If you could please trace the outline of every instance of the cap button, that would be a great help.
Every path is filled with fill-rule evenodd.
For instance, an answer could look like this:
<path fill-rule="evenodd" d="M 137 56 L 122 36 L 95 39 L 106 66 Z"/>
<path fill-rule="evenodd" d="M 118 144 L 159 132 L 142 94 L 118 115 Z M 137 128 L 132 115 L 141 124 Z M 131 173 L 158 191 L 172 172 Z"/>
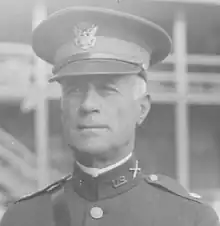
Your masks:
<path fill-rule="evenodd" d="M 99 207 L 92 207 L 90 211 L 91 217 L 95 219 L 99 219 L 103 217 L 103 210 Z"/>
<path fill-rule="evenodd" d="M 154 174 L 151 174 L 153 175 L 149 175 L 151 176 L 149 177 L 152 182 L 158 181 L 158 176 Z"/>

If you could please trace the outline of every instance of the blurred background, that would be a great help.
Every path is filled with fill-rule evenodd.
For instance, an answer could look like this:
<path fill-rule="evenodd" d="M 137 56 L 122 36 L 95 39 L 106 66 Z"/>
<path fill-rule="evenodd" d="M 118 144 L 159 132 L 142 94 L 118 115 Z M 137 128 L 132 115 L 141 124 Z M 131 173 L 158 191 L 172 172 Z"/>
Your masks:
<path fill-rule="evenodd" d="M 220 216 L 220 58 L 220 0 L 139 0 L 146 2 L 146 6 L 134 11 L 160 24 L 166 29 L 173 39 L 173 50 L 171 55 L 162 63 L 151 69 L 149 73 L 149 87 L 152 98 L 152 109 L 146 121 L 137 131 L 137 154 L 149 173 L 156 173 L 165 174 L 176 179 L 190 191 L 201 194 L 205 200 L 212 205 Z M 32 29 L 49 14 L 57 10 L 74 4 L 75 0 L 0 0 L 0 218 L 9 202 L 40 189 L 71 172 L 73 162 L 73 158 L 65 143 L 62 131 L 60 116 L 60 88 L 57 84 L 48 85 L 47 80 L 51 73 L 51 67 L 35 57 L 30 46 Z M 125 1 L 131 0 L 120 0 L 121 5 Z M 87 1 L 81 0 L 81 4 Z"/>

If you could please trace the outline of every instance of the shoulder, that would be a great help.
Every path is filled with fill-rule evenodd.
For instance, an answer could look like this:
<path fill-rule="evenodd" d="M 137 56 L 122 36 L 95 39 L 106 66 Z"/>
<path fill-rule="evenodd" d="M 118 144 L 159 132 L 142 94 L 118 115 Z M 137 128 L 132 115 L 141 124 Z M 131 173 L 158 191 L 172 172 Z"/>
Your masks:
<path fill-rule="evenodd" d="M 7 226 L 24 225 L 22 226 L 31 225 L 50 225 L 53 218 L 53 207 L 52 196 L 58 194 L 62 189 L 64 185 L 71 178 L 71 174 L 67 176 L 39 191 L 21 198 L 15 202 L 10 204 L 7 209 L 1 220 L 1 226 Z M 47 224 L 43 224 L 43 222 L 47 222 Z"/>
<path fill-rule="evenodd" d="M 194 218 L 197 223 L 196 225 L 206 226 L 207 225 L 211 226 L 215 226 L 219 225 L 220 226 L 219 219 L 215 211 L 211 206 L 207 204 L 203 198 L 198 194 L 190 192 L 174 179 L 164 175 L 158 174 L 154 174 L 150 175 L 144 175 L 144 178 L 147 183 L 152 186 L 156 187 L 160 190 L 162 190 L 166 193 L 172 193 L 174 196 L 179 197 L 174 208 L 176 208 L 178 204 L 177 203 L 185 203 L 186 206 L 187 204 L 187 208 L 184 208 L 192 214 L 194 215 Z M 169 204 L 172 203 L 171 199 L 169 203 Z M 180 201 L 182 200 L 183 202 Z"/>
<path fill-rule="evenodd" d="M 150 175 L 144 175 L 144 177 L 145 181 L 149 184 L 165 191 L 166 192 L 171 193 L 184 199 L 188 199 L 190 201 L 200 203 L 202 204 L 205 203 L 201 196 L 198 194 L 189 192 L 186 188 L 185 188 L 178 182 L 174 179 L 164 175 L 158 174 L 152 174 Z"/>
<path fill-rule="evenodd" d="M 15 202 L 14 204 L 22 202 L 28 200 L 30 200 L 37 197 L 47 194 L 53 194 L 59 191 L 63 188 L 64 184 L 72 178 L 72 175 L 68 175 L 63 178 L 51 184 L 45 188 L 34 193 L 29 195 L 27 195 L 23 197 L 22 197 L 16 201 Z"/>

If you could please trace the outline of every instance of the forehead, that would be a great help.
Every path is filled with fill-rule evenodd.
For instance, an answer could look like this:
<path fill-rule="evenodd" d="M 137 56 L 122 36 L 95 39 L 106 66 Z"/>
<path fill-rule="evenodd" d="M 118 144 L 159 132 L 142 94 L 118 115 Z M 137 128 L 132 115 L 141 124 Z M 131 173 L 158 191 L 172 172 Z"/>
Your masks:
<path fill-rule="evenodd" d="M 128 85 L 132 77 L 131 75 L 81 75 L 79 76 L 72 76 L 65 78 L 62 82 L 61 80 L 61 84 L 64 88 L 66 87 L 73 86 L 78 85 L 76 86 L 82 85 L 95 84 L 93 85 L 106 84 L 112 84 L 117 85 L 124 86 Z"/>

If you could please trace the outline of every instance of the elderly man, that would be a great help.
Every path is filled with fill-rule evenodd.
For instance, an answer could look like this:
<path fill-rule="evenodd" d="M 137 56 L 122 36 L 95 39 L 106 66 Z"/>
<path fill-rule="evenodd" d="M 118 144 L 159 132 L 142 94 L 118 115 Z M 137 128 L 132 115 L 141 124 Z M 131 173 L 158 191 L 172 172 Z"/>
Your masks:
<path fill-rule="evenodd" d="M 146 70 L 152 65 L 162 60 L 169 54 L 171 46 L 170 38 L 162 28 L 144 18 L 113 9 L 84 6 L 62 10 L 52 15 L 37 27 L 33 35 L 33 49 L 40 58 L 54 65 L 52 81 L 59 82 L 62 88 L 62 120 L 66 139 L 74 154 L 75 161 L 73 173 L 65 178 L 34 194 L 19 200 L 10 207 L 2 219 L 1 226 L 135 226 L 215 226 L 219 225 L 217 216 L 212 208 L 202 202 L 200 198 L 191 195 L 180 185 L 172 179 L 162 175 L 148 175 L 144 173 L 135 157 L 135 128 L 143 122 L 150 110 L 150 101 L 148 91 Z"/>

